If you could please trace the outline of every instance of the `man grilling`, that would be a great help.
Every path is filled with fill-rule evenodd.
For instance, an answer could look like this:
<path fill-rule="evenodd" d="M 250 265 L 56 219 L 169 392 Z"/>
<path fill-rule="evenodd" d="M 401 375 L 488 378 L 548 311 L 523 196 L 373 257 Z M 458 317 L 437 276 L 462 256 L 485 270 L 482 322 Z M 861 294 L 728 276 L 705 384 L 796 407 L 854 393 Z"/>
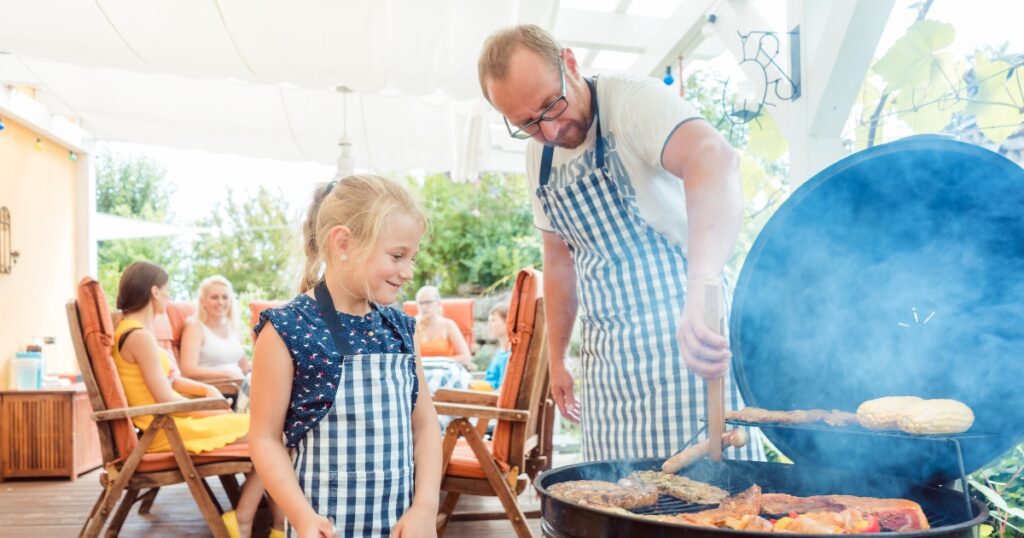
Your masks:
<path fill-rule="evenodd" d="M 701 292 L 686 296 L 687 282 L 719 281 L 740 227 L 742 200 L 735 150 L 689 105 L 653 78 L 608 76 L 588 80 L 581 76 L 575 55 L 538 26 L 524 25 L 496 32 L 485 43 L 477 66 L 483 95 L 504 116 L 511 136 L 530 140 L 527 151 L 527 174 L 534 192 L 531 198 L 536 226 L 543 231 L 545 281 L 544 286 L 552 394 L 563 416 L 582 423 L 585 460 L 670 456 L 699 429 L 699 419 L 705 415 L 703 387 L 695 375 L 708 378 L 726 375 L 726 407 L 736 409 L 741 400 L 727 373 L 730 354 L 727 339 L 712 332 L 703 322 L 704 302 Z M 578 402 L 564 360 L 578 308 L 582 310 L 582 405 Z M 756 440 L 742 449 L 729 448 L 727 457 L 763 459 L 762 447 Z"/>

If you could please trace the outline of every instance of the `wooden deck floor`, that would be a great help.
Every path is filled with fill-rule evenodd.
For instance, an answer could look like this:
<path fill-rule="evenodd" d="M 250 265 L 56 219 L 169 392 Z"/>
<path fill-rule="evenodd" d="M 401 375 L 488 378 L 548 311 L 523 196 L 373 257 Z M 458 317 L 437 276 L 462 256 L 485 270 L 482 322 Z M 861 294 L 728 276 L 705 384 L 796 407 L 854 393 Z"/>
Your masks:
<path fill-rule="evenodd" d="M 76 536 L 101 490 L 97 476 L 98 470 L 80 477 L 75 483 L 65 480 L 11 480 L 0 483 L 0 533 L 4 536 L 22 536 L 36 538 L 63 538 Z M 167 538 L 206 537 L 210 534 L 186 486 L 179 485 L 161 489 L 150 515 L 142 516 L 133 511 L 124 524 L 120 536 L 127 537 Z M 445 536 L 458 537 L 515 537 L 511 525 L 506 521 L 452 521 Z M 489 511 L 501 511 L 502 507 L 496 499 L 465 496 L 461 500 L 456 512 Z M 528 487 L 519 498 L 524 510 L 538 510 L 539 503 L 532 487 Z M 227 499 L 217 480 L 210 480 L 210 485 L 217 494 L 222 506 L 227 506 Z M 254 535 L 261 538 L 266 536 L 268 521 L 263 516 Z M 539 520 L 535 519 L 529 521 L 536 536 L 540 536 Z"/>

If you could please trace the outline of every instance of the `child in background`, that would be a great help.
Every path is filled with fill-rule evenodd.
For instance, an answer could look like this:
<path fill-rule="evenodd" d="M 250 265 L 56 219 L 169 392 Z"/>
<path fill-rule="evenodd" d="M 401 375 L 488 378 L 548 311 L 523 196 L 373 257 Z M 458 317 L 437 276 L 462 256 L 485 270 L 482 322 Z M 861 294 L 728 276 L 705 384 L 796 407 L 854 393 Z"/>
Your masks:
<path fill-rule="evenodd" d="M 488 325 L 490 336 L 498 340 L 498 347 L 485 373 L 485 380 L 494 390 L 498 390 L 503 379 L 509 358 L 511 354 L 511 347 L 507 330 L 506 322 L 508 314 L 508 305 L 499 303 L 493 306 L 489 312 Z"/>
<path fill-rule="evenodd" d="M 250 443 L 254 465 L 287 516 L 287 528 L 301 538 L 344 536 L 392 536 L 398 538 L 434 536 L 441 477 L 441 437 L 436 414 L 413 346 L 414 319 L 385 305 L 395 303 L 400 288 L 413 278 L 413 261 L 427 225 L 426 216 L 407 189 L 395 182 L 376 176 L 358 175 L 318 188 L 304 224 L 305 272 L 299 295 L 283 307 L 264 311 L 257 326 L 253 365 Z"/>

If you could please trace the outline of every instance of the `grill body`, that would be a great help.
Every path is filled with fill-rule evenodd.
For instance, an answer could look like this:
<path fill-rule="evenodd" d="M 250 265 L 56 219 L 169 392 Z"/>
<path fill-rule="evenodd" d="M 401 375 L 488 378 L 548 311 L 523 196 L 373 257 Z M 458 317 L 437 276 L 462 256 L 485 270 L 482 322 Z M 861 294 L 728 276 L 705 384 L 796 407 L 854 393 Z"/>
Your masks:
<path fill-rule="evenodd" d="M 919 502 L 933 528 L 922 531 L 899 533 L 901 537 L 943 537 L 972 538 L 972 529 L 989 517 L 986 505 L 973 500 L 973 514 L 967 514 L 962 493 L 945 488 L 932 486 L 896 476 L 821 468 L 804 465 L 790 465 L 760 462 L 732 461 L 713 462 L 704 460 L 685 470 L 683 474 L 691 478 L 713 484 L 735 494 L 757 483 L 766 493 L 786 493 L 799 496 L 834 494 L 838 493 L 881 498 L 904 498 Z M 538 476 L 535 486 L 542 497 L 542 529 L 545 536 L 557 538 L 628 537 L 654 538 L 669 537 L 778 536 L 780 534 L 700 527 L 683 524 L 667 523 L 601 511 L 559 499 L 547 493 L 547 487 L 557 483 L 574 480 L 604 480 L 614 482 L 634 471 L 660 469 L 661 459 L 640 459 L 636 460 L 612 460 L 572 465 L 546 471 Z M 708 509 L 713 507 L 688 504 L 663 495 L 656 506 L 635 511 L 642 514 L 662 513 L 667 514 Z"/>

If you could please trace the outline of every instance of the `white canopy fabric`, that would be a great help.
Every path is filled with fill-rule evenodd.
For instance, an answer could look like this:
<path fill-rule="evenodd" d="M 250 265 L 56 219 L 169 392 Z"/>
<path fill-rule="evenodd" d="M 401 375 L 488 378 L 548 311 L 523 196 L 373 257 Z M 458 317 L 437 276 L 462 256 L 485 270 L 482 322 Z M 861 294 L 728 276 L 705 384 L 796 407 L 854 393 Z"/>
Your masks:
<path fill-rule="evenodd" d="M 338 137 L 347 132 L 357 168 L 400 173 L 414 168 L 450 172 L 458 179 L 470 179 L 483 170 L 522 171 L 524 143 L 509 139 L 499 115 L 481 98 L 476 75 L 476 59 L 484 39 L 496 29 L 522 23 L 538 23 L 575 50 L 586 74 L 625 71 L 659 76 L 680 55 L 696 58 L 706 13 L 725 0 L 177 0 L 0 0 L 0 84 L 32 86 L 36 99 L 56 114 L 71 117 L 96 139 L 163 145 L 267 158 L 336 163 Z M 340 84 L 354 91 L 345 99 L 333 89 Z"/>
<path fill-rule="evenodd" d="M 169 2 L 154 0 L 42 1 L 0 0 L 0 52 L 0 82 L 40 87 L 37 97 L 55 112 L 79 118 L 83 128 L 99 139 L 157 144 L 260 157 L 333 163 L 338 155 L 337 140 L 342 133 L 343 97 L 333 89 L 340 84 L 352 89 L 343 108 L 357 166 L 368 169 L 458 171 L 472 174 L 489 164 L 476 153 L 490 146 L 488 129 L 473 128 L 473 115 L 495 114 L 487 107 L 480 107 L 475 58 L 485 37 L 497 28 L 517 24 L 522 8 L 516 0 L 391 0 L 299 1 L 193 0 Z"/>

